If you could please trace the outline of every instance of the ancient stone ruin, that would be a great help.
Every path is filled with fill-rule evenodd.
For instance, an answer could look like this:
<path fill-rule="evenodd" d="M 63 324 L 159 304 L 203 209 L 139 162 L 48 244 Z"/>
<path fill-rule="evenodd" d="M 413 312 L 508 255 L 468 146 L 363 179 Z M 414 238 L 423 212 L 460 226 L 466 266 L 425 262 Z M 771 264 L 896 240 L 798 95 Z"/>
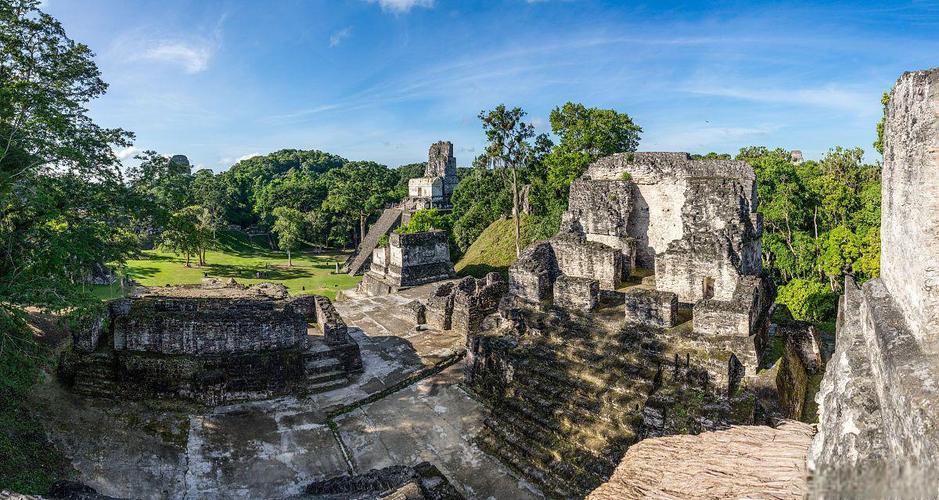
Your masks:
<path fill-rule="evenodd" d="M 284 286 L 266 283 L 245 287 L 233 282 L 224 284 L 210 278 L 204 285 L 151 288 L 128 298 L 111 301 L 106 316 L 90 322 L 74 334 L 73 348 L 63 359 L 61 374 L 77 394 L 117 398 L 183 398 L 212 404 L 231 400 L 256 398 L 291 392 L 299 393 L 323 391 L 343 386 L 350 375 L 361 371 L 362 363 L 358 345 L 349 335 L 345 324 L 327 297 L 309 295 L 290 298 Z"/>
<path fill-rule="evenodd" d="M 392 293 L 412 287 L 452 278 L 456 275 L 450 257 L 448 236 L 446 232 L 439 230 L 432 231 L 404 234 L 393 232 L 389 235 L 387 246 L 380 246 L 373 250 L 370 268 L 358 286 L 358 290 L 369 295 L 379 295 Z"/>
<path fill-rule="evenodd" d="M 397 204 L 386 208 L 376 222 L 369 229 L 356 251 L 347 262 L 345 268 L 349 274 L 361 274 L 369 269 L 369 263 L 374 257 L 373 250 L 377 248 L 381 237 L 390 235 L 391 231 L 402 224 L 407 224 L 414 212 L 421 209 L 434 208 L 443 211 L 449 211 L 452 207 L 450 199 L 457 183 L 456 161 L 453 155 L 453 144 L 448 141 L 440 141 L 430 146 L 424 177 L 410 179 L 408 185 L 408 196 Z"/>
<path fill-rule="evenodd" d="M 939 68 L 902 74 L 892 92 L 886 113 L 882 178 L 881 277 L 858 286 L 849 277 L 839 307 L 836 348 L 818 395 L 820 419 L 809 462 L 815 474 L 813 484 L 816 495 L 827 497 L 935 497 L 939 480 L 939 291 Z"/>
<path fill-rule="evenodd" d="M 648 437 L 719 429 L 732 423 L 764 423 L 773 417 L 802 415 L 809 377 L 820 372 L 819 340 L 809 325 L 791 321 L 770 327 L 770 312 L 776 290 L 762 273 L 760 257 L 761 223 L 752 168 L 747 163 L 722 160 L 693 160 L 686 153 L 627 153 L 597 160 L 571 187 L 569 205 L 557 236 L 531 244 L 509 271 L 506 298 L 467 337 L 466 384 L 492 411 L 477 439 L 479 446 L 537 485 L 549 496 L 582 496 L 608 479 L 629 446 Z"/>
<path fill-rule="evenodd" d="M 304 489 L 309 498 L 325 500 L 366 500 L 382 498 L 438 500 L 460 500 L 464 498 L 450 483 L 446 477 L 433 465 L 427 462 L 422 462 L 412 466 L 397 465 L 375 470 L 352 476 L 342 476 L 312 483 Z"/>

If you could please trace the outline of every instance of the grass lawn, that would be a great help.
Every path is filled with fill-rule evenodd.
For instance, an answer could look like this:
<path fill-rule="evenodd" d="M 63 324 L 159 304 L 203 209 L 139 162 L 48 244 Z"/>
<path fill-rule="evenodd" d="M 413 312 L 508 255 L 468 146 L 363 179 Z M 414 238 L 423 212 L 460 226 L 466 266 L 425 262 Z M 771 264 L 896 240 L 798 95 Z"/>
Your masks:
<path fill-rule="evenodd" d="M 514 220 L 509 218 L 498 220 L 489 225 L 471 245 L 461 259 L 455 265 L 455 271 L 461 276 L 471 275 L 477 277 L 483 277 L 486 273 L 495 271 L 505 274 L 510 266 L 516 261 L 515 236 Z M 520 243 L 523 248 L 533 241 L 527 218 L 523 216 L 520 223 L 521 239 Z"/>
<path fill-rule="evenodd" d="M 262 242 L 252 240 L 242 235 L 224 234 L 219 249 L 206 253 L 207 266 L 201 267 L 197 265 L 198 258 L 193 258 L 192 267 L 186 267 L 184 256 L 158 250 L 144 251 L 141 259 L 129 260 L 126 267 L 127 274 L 142 285 L 155 286 L 201 283 L 205 272 L 209 277 L 224 278 L 235 278 L 240 284 L 251 284 L 263 282 L 273 282 L 286 285 L 292 295 L 305 294 L 319 294 L 334 300 L 337 290 L 354 288 L 362 277 L 334 273 L 336 262 L 343 263 L 349 254 L 340 252 L 293 252 L 293 266 L 288 269 L 286 253 L 271 250 Z M 119 285 L 94 287 L 94 293 L 103 299 L 121 296 L 122 292 Z M 256 278 L 256 272 L 263 272 L 263 278 Z"/>

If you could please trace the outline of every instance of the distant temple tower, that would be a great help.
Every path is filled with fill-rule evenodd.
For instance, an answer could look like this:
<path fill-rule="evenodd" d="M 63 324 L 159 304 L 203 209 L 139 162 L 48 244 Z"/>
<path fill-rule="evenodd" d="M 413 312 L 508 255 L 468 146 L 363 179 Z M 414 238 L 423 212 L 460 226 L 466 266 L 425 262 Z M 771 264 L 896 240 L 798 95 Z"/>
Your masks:
<path fill-rule="evenodd" d="M 456 173 L 456 161 L 453 155 L 453 144 L 448 141 L 440 141 L 430 146 L 424 177 L 410 179 L 408 185 L 408 198 L 402 201 L 401 207 L 412 212 L 422 208 L 432 208 L 447 209 L 451 208 L 450 200 L 454 189 L 458 181 Z"/>

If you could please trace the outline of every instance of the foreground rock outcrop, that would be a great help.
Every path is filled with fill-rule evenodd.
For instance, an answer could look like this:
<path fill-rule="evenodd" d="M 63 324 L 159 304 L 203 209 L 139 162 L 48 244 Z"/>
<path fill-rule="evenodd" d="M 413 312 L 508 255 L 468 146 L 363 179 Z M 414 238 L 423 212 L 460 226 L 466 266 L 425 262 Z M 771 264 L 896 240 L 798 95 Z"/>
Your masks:
<path fill-rule="evenodd" d="M 808 491 L 805 457 L 813 434 L 812 425 L 786 419 L 776 427 L 764 426 L 736 426 L 726 430 L 707 432 L 695 436 L 681 435 L 647 439 L 630 448 L 608 482 L 593 491 L 587 498 L 591 500 L 600 500 L 652 498 L 660 499 L 733 498 L 802 499 Z"/>
<path fill-rule="evenodd" d="M 823 380 L 817 399 L 820 413 L 819 433 L 813 444 L 810 465 L 815 474 L 813 488 L 815 496 L 828 498 L 857 497 L 935 497 L 939 492 L 939 340 L 939 69 L 906 73 L 896 83 L 887 110 L 884 137 L 885 150 L 882 177 L 881 276 L 859 287 L 849 278 L 839 306 L 836 349 Z"/>

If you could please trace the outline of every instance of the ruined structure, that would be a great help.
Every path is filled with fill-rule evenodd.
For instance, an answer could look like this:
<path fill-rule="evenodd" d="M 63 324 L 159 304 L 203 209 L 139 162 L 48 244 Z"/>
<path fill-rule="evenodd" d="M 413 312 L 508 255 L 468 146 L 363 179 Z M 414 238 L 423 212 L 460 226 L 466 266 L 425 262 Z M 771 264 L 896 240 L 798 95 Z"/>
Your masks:
<path fill-rule="evenodd" d="M 451 278 L 455 275 L 453 265 L 450 259 L 448 237 L 445 231 L 433 230 L 426 232 L 403 234 L 392 232 L 388 239 L 388 245 L 375 248 L 372 252 L 371 266 L 358 286 L 358 290 L 369 295 L 379 295 L 392 293 L 408 288 Z"/>
<path fill-rule="evenodd" d="M 448 211 L 452 206 L 450 200 L 454 189 L 458 181 L 456 171 L 456 161 L 453 155 L 453 145 L 448 141 L 440 141 L 431 145 L 428 154 L 428 160 L 423 177 L 410 179 L 408 183 L 408 197 L 399 204 L 406 214 L 401 223 L 406 223 L 410 214 L 417 210 L 424 208 L 436 208 Z"/>
<path fill-rule="evenodd" d="M 61 374 L 77 393 L 93 396 L 143 398 L 183 398 L 212 403 L 236 399 L 256 398 L 289 392 L 305 392 L 327 390 L 346 384 L 350 375 L 363 369 L 358 347 L 348 333 L 346 326 L 327 298 L 319 296 L 288 297 L 285 286 L 267 283 L 245 287 L 233 283 L 222 284 L 214 279 L 202 285 L 154 288 L 129 298 L 112 301 L 108 308 L 108 317 L 89 321 L 84 328 L 75 331 L 72 350 L 63 359 Z"/>
<path fill-rule="evenodd" d="M 493 411 L 477 443 L 544 490 L 549 496 L 581 496 L 608 479 L 628 447 L 647 437 L 719 429 L 732 423 L 761 424 L 770 416 L 802 416 L 809 378 L 820 373 L 818 339 L 803 323 L 770 330 L 770 311 L 776 290 L 762 271 L 760 257 L 761 217 L 757 210 L 755 175 L 748 163 L 725 160 L 693 160 L 686 153 L 626 153 L 599 159 L 571 186 L 569 204 L 557 236 L 530 244 L 509 271 L 508 293 L 498 310 L 468 335 L 466 383 Z"/>
<path fill-rule="evenodd" d="M 457 183 L 456 162 L 453 152 L 453 145 L 448 141 L 440 141 L 430 146 L 424 177 L 410 179 L 408 185 L 408 196 L 396 205 L 386 208 L 376 222 L 371 226 L 356 251 L 348 260 L 345 267 L 346 272 L 353 275 L 362 273 L 368 270 L 370 261 L 374 256 L 373 250 L 377 248 L 380 239 L 402 224 L 407 224 L 412 214 L 418 210 L 428 208 L 435 208 L 442 211 L 449 211 L 452 207 L 450 200 Z"/>
<path fill-rule="evenodd" d="M 369 500 L 383 498 L 389 498 L 415 500 L 460 500 L 464 498 L 435 466 L 427 462 L 421 462 L 412 467 L 399 465 L 373 470 L 353 476 L 342 476 L 312 483 L 305 488 L 306 495 L 312 499 L 325 500 Z"/>
<path fill-rule="evenodd" d="M 939 68 L 902 74 L 892 91 L 887 109 L 884 133 L 884 161 L 882 173 L 881 277 L 858 286 L 849 278 L 839 305 L 836 348 L 817 398 L 820 414 L 819 432 L 813 443 L 809 466 L 815 471 L 813 486 L 818 497 L 934 497 L 939 483 L 939 345 L 939 157 Z"/>

